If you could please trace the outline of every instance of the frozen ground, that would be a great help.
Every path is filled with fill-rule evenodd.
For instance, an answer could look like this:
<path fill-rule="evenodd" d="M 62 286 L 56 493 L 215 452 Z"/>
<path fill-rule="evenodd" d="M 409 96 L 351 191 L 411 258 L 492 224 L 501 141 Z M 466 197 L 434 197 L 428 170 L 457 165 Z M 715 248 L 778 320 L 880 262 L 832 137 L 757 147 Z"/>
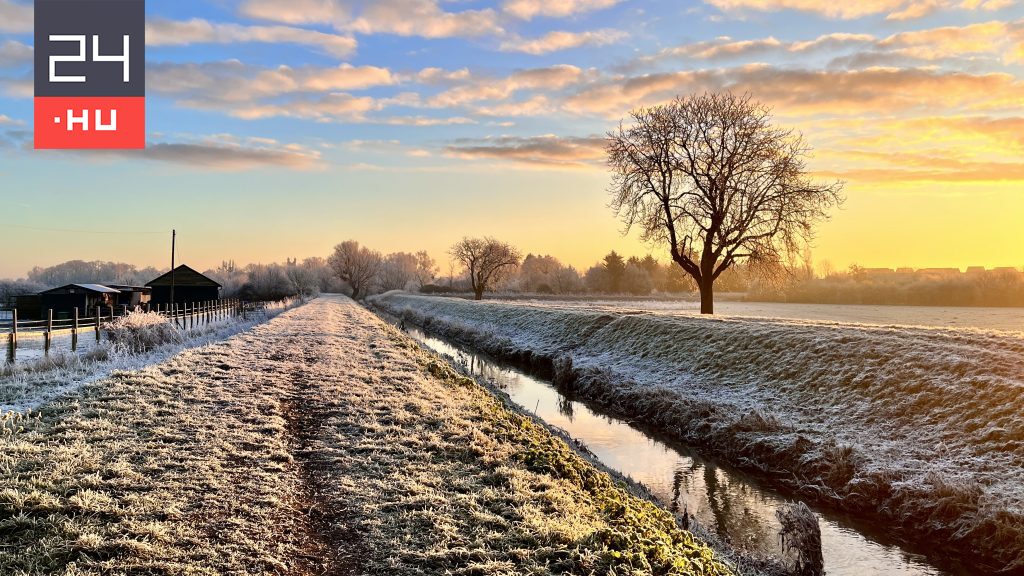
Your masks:
<path fill-rule="evenodd" d="M 297 302 L 288 301 L 268 305 L 263 311 L 250 314 L 247 319 L 230 317 L 178 333 L 180 337 L 170 339 L 147 351 L 133 350 L 129 347 L 112 345 L 106 335 L 99 343 L 89 332 L 80 338 L 78 353 L 70 351 L 70 335 L 55 338 L 53 349 L 48 356 L 44 354 L 41 338 L 23 338 L 19 344 L 18 361 L 12 365 L 0 360 L 0 413 L 30 411 L 60 396 L 76 390 L 82 386 L 108 377 L 116 371 L 135 370 L 163 361 L 185 350 L 218 341 L 247 330 L 279 314 Z M 139 317 L 148 317 L 156 315 L 143 314 Z"/>
<path fill-rule="evenodd" d="M 702 318 L 698 316 L 586 304 L 477 302 L 389 293 L 374 300 L 374 304 L 438 333 L 549 372 L 576 393 L 628 417 L 638 418 L 687 443 L 702 445 L 741 466 L 756 469 L 806 496 L 941 539 L 963 549 L 980 551 L 998 566 L 1024 568 L 1024 391 L 1024 334 L 980 329 L 954 329 L 739 317 Z"/>
<path fill-rule="evenodd" d="M 973 328 L 1024 332 L 1024 308 L 946 307 L 918 306 L 842 305 L 732 301 L 727 300 L 715 303 L 716 315 L 720 317 L 734 316 L 756 318 L 771 318 L 846 323 L 961 328 Z M 566 300 L 546 299 L 542 301 L 518 300 L 503 301 L 509 304 L 539 305 L 559 308 L 617 312 L 638 311 L 666 314 L 699 315 L 699 302 L 683 300 L 648 300 L 636 299 L 614 300 Z"/>
<path fill-rule="evenodd" d="M 505 408 L 494 396 L 347 298 L 328 295 L 228 339 L 183 352 L 142 370 L 121 372 L 79 388 L 29 414 L 0 414 L 0 574 L 108 575 L 149 574 L 237 574 L 419 576 L 427 574 L 494 576 L 516 574 L 727 575 L 732 572 L 678 526 L 671 514 L 625 491 L 532 420 Z"/>

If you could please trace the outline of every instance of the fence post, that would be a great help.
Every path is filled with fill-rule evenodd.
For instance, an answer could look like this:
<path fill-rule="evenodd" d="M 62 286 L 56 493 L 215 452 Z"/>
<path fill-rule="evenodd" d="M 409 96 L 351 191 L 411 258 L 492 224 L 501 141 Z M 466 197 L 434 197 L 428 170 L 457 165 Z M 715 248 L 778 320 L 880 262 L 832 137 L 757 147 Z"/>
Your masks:
<path fill-rule="evenodd" d="M 101 314 L 101 310 L 99 306 L 95 307 L 95 331 L 96 341 L 99 342 L 101 337 L 100 334 Z"/>
<path fill-rule="evenodd" d="M 79 326 L 79 312 L 77 307 L 75 307 L 73 313 L 72 341 L 71 348 L 73 352 L 77 351 L 78 334 Z"/>
<path fill-rule="evenodd" d="M 8 360 L 12 365 L 16 360 L 16 355 L 18 336 L 18 318 L 17 309 L 12 309 L 12 330 L 10 336 L 10 347 L 8 353 Z"/>
<path fill-rule="evenodd" d="M 50 350 L 51 344 L 53 325 L 53 310 L 48 308 L 48 314 L 46 331 L 44 335 L 44 353 L 48 355 Z"/>

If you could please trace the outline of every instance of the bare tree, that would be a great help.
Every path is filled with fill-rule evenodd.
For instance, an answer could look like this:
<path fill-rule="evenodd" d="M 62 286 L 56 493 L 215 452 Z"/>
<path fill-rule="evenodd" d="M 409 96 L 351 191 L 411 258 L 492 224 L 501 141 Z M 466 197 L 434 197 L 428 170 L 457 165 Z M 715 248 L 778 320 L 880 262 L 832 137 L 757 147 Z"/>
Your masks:
<path fill-rule="evenodd" d="M 673 261 L 695 280 L 701 293 L 701 313 L 712 314 L 714 309 L 713 287 L 716 279 L 733 265 L 746 261 L 753 267 L 765 269 L 782 262 L 813 238 L 813 224 L 828 217 L 828 210 L 842 203 L 842 183 L 816 184 L 807 177 L 805 159 L 810 150 L 799 133 L 772 126 L 770 110 L 748 97 L 725 92 L 679 97 L 667 104 L 631 112 L 632 125 L 607 134 L 607 162 L 613 173 L 611 205 L 629 229 L 638 225 L 643 240 L 667 244 Z"/>
<path fill-rule="evenodd" d="M 431 258 L 427 251 L 423 250 L 415 253 L 416 261 L 416 276 L 419 288 L 433 281 L 438 272 L 438 268 L 433 258 Z"/>
<path fill-rule="evenodd" d="M 381 289 L 385 291 L 396 290 L 405 290 L 417 277 L 417 271 L 418 259 L 413 253 L 398 252 L 387 255 L 382 264 L 379 274 Z"/>
<path fill-rule="evenodd" d="M 489 237 L 481 238 L 467 238 L 463 239 L 451 248 L 450 254 L 464 266 L 469 276 L 476 300 L 481 300 L 485 292 L 506 273 L 515 269 L 519 264 L 521 258 L 519 252 L 512 246 Z"/>
<path fill-rule="evenodd" d="M 377 282 L 383 258 L 380 253 L 361 246 L 357 241 L 349 240 L 336 246 L 333 253 L 328 259 L 328 263 L 338 278 L 348 284 L 352 290 L 352 298 L 358 300 L 366 296 Z"/>

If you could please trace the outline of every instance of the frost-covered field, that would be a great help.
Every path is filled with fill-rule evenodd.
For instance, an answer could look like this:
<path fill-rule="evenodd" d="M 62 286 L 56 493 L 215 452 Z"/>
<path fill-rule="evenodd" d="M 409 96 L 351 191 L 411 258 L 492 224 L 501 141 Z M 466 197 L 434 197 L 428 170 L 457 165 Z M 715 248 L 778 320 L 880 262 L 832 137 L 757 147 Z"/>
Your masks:
<path fill-rule="evenodd" d="M 608 574 L 631 576 L 662 574 L 725 576 L 732 572 L 680 527 L 669 513 L 629 493 L 532 420 L 508 409 L 488 392 L 347 298 L 326 296 L 221 342 L 187 350 L 155 365 L 92 382 L 32 412 L 0 414 L 0 574 L 100 575 L 155 574 L 409 575 Z"/>
<path fill-rule="evenodd" d="M 134 313 L 103 326 L 103 338 L 98 342 L 91 336 L 81 337 L 79 352 L 72 352 L 68 343 L 64 348 L 56 344 L 48 356 L 43 353 L 41 339 L 25 340 L 20 346 L 18 361 L 13 365 L 0 360 L 0 413 L 9 411 L 25 412 L 89 383 L 108 377 L 115 371 L 134 370 L 163 361 L 185 350 L 218 341 L 247 330 L 295 305 L 299 301 L 284 301 L 274 303 L 244 319 L 232 316 L 183 331 L 173 328 L 168 320 L 155 314 Z"/>
<path fill-rule="evenodd" d="M 700 445 L 741 466 L 756 469 L 805 496 L 985 555 L 994 565 L 1024 569 L 1024 375 L 1024 334 L 973 329 L 950 329 L 739 317 L 705 318 L 676 313 L 628 312 L 610 306 L 591 311 L 586 305 L 478 302 L 390 293 L 374 299 L 374 304 L 442 335 L 462 340 L 490 353 L 547 371 L 577 394 L 624 416 L 640 419 L 685 442 Z"/>
<path fill-rule="evenodd" d="M 715 304 L 716 315 L 720 317 L 772 318 L 829 322 L 956 328 L 973 328 L 1024 332 L 1024 308 L 1011 308 L 857 305 L 809 304 L 723 300 Z M 664 314 L 699 315 L 700 303 L 681 299 L 628 299 L 560 300 L 551 298 L 542 300 L 509 299 L 508 304 L 524 304 L 534 306 L 616 312 L 640 311 Z"/>

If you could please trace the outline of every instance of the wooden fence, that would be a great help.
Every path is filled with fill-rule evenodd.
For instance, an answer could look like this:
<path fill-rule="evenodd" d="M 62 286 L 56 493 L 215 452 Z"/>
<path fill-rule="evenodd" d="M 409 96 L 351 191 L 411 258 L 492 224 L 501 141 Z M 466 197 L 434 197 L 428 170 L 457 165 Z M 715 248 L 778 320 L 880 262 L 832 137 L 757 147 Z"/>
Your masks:
<path fill-rule="evenodd" d="M 19 320 L 17 309 L 10 310 L 8 319 L 0 321 L 0 338 L 7 337 L 7 362 L 14 363 L 17 359 L 20 340 L 28 338 L 41 338 L 43 342 L 43 352 L 48 355 L 55 337 L 63 335 L 71 337 L 71 351 L 78 351 L 80 337 L 95 337 L 96 342 L 101 341 L 102 325 L 132 312 L 126 306 L 118 307 L 97 307 L 88 315 L 80 315 L 77 307 L 70 319 L 53 319 L 53 309 L 47 311 L 47 320 Z M 154 305 L 150 311 L 168 319 L 179 329 L 187 330 L 237 316 L 245 317 L 248 313 L 261 308 L 266 304 L 245 302 L 235 299 L 221 300 L 174 305 Z"/>

